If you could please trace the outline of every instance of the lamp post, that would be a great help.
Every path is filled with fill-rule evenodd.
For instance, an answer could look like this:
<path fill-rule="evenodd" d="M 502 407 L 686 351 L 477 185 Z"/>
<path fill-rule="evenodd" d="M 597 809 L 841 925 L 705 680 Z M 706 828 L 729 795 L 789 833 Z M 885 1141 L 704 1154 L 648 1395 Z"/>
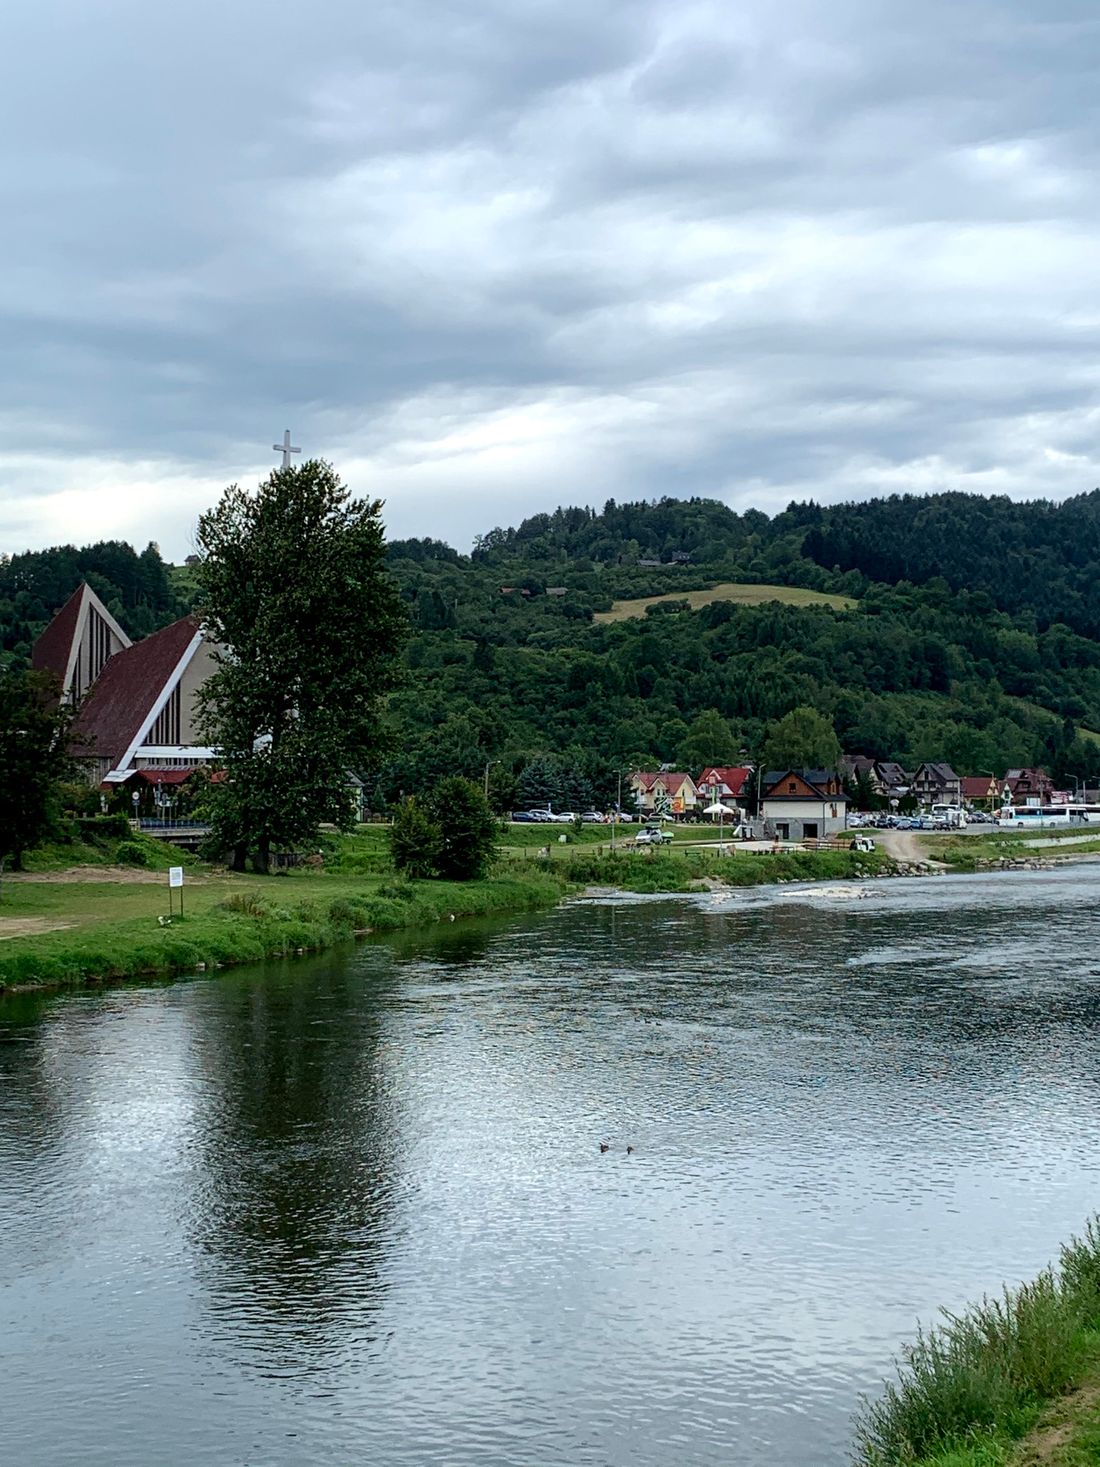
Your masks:
<path fill-rule="evenodd" d="M 616 843 L 617 827 L 621 806 L 622 780 L 622 771 L 616 771 L 617 779 L 617 793 L 615 809 L 613 813 L 611 849 L 612 853 L 615 853 Z"/>
<path fill-rule="evenodd" d="M 487 761 L 484 767 L 484 794 L 487 801 L 489 797 L 489 777 L 491 768 L 501 763 L 500 759 Z"/>

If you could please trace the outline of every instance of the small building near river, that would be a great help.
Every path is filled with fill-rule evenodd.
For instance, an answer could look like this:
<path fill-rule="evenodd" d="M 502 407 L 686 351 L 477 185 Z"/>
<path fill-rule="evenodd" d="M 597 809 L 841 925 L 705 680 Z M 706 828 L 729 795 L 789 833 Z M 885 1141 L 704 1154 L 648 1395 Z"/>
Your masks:
<path fill-rule="evenodd" d="M 768 771 L 763 774 L 761 811 L 766 825 L 782 840 L 826 839 L 845 833 L 847 802 L 841 777 L 837 771 L 801 769 Z"/>

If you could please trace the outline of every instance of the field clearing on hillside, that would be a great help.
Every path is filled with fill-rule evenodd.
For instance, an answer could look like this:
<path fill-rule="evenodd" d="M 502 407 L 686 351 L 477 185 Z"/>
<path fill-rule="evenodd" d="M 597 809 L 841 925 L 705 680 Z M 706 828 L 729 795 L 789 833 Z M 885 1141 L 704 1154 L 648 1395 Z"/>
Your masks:
<path fill-rule="evenodd" d="M 594 623 L 607 624 L 644 616 L 647 606 L 676 601 L 687 601 L 693 611 L 717 601 L 729 601 L 744 605 L 758 605 L 773 601 L 796 606 L 828 606 L 835 610 L 851 610 L 857 603 L 852 598 L 818 592 L 798 587 L 741 583 L 724 583 L 705 590 L 676 591 L 649 597 L 616 601 L 609 612 L 595 613 Z"/>

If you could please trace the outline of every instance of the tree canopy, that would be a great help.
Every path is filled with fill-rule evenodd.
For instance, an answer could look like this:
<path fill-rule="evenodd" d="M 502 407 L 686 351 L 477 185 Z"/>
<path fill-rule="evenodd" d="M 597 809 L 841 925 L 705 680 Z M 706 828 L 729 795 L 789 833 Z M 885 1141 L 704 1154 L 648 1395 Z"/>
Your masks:
<path fill-rule="evenodd" d="M 208 635 L 219 645 L 216 670 L 199 694 L 205 735 L 218 752 L 227 777 L 210 788 L 209 803 L 213 837 L 241 867 L 247 852 L 261 870 L 267 868 L 272 849 L 313 839 L 322 821 L 347 826 L 353 814 L 348 772 L 379 762 L 382 741 L 381 710 L 384 697 L 399 681 L 399 655 L 406 624 L 399 596 L 385 567 L 380 503 L 352 499 L 330 464 L 315 460 L 276 470 L 251 494 L 231 485 L 218 505 L 198 521 L 200 609 Z"/>
<path fill-rule="evenodd" d="M 70 710 L 58 704 L 56 680 L 43 674 L 23 671 L 0 674 L 0 870 L 8 859 L 15 870 L 21 867 L 23 854 L 48 836 L 60 808 L 60 783 L 73 775 L 75 769 L 67 749 L 71 718 Z"/>

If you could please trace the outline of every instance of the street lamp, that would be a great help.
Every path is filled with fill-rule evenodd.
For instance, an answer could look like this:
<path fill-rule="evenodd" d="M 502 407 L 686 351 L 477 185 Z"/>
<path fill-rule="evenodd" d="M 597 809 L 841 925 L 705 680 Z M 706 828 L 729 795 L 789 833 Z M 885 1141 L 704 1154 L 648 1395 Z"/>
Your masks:
<path fill-rule="evenodd" d="M 484 794 L 487 801 L 489 797 L 489 777 L 491 768 L 502 763 L 500 759 L 487 761 L 484 767 Z"/>

